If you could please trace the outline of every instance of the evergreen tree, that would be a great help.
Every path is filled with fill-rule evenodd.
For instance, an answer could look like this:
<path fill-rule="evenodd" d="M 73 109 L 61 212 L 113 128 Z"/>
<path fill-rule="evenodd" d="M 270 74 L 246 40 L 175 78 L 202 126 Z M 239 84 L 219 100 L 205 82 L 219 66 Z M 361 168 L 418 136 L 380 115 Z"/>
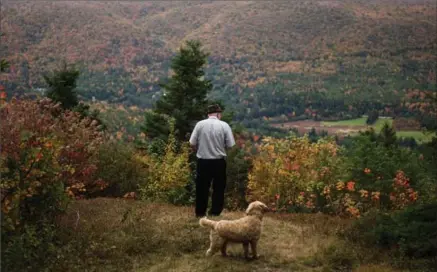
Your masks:
<path fill-rule="evenodd" d="M 392 126 L 390 126 L 388 122 L 385 122 L 380 132 L 379 137 L 380 142 L 382 142 L 385 147 L 390 147 L 396 145 L 397 143 L 396 131 L 394 130 Z"/>
<path fill-rule="evenodd" d="M 65 109 L 72 109 L 79 105 L 78 95 L 75 90 L 76 86 L 76 82 L 79 76 L 79 71 L 73 68 L 68 68 L 65 62 L 61 70 L 56 70 L 50 75 L 45 75 L 44 79 L 49 88 L 46 94 L 48 98 L 52 99 L 53 101 L 61 103 L 61 106 Z"/>
<path fill-rule="evenodd" d="M 0 73 L 1 73 L 5 72 L 8 67 L 9 67 L 9 63 L 4 59 L 0 59 Z M 3 35 L 4 37 L 4 33 L 0 32 L 0 39 Z"/>
<path fill-rule="evenodd" d="M 318 136 L 315 128 L 313 127 L 308 134 L 308 136 L 311 142 L 314 143 L 318 141 L 319 140 L 319 136 Z"/>
<path fill-rule="evenodd" d="M 49 88 L 46 94 L 46 96 L 52 100 L 57 103 L 61 103 L 62 108 L 66 110 L 70 110 L 78 112 L 82 118 L 88 117 L 92 119 L 97 121 L 101 129 L 106 129 L 106 125 L 102 121 L 99 116 L 99 111 L 95 110 L 91 111 L 90 106 L 83 103 L 79 102 L 78 94 L 75 90 L 77 82 L 80 72 L 74 68 L 68 68 L 67 64 L 64 63 L 62 68 L 60 70 L 56 70 L 49 76 L 45 75 L 44 79 Z"/>
<path fill-rule="evenodd" d="M 196 122 L 204 118 L 206 113 L 208 103 L 207 96 L 208 92 L 212 89 L 212 83 L 204 78 L 205 74 L 203 70 L 207 60 L 208 54 L 201 49 L 201 43 L 198 41 L 188 41 L 184 47 L 182 47 L 172 61 L 171 67 L 174 73 L 167 83 L 160 86 L 164 89 L 164 94 L 157 102 L 152 112 L 147 112 L 145 123 L 143 130 L 149 138 L 166 138 L 168 134 L 168 130 L 165 119 L 159 115 L 166 115 L 175 119 L 175 133 L 178 140 L 183 141 L 187 140 Z"/>
<path fill-rule="evenodd" d="M 376 142 L 378 137 L 377 136 L 377 135 L 373 127 L 370 127 L 369 129 L 363 132 L 360 132 L 360 135 L 363 136 L 367 137 L 371 142 Z"/>
<path fill-rule="evenodd" d="M 372 110 L 368 115 L 366 122 L 367 125 L 371 125 L 373 124 L 378 120 L 379 114 L 377 110 Z"/>
<path fill-rule="evenodd" d="M 4 59 L 1 59 L 0 62 L 0 72 L 5 72 L 6 70 L 9 66 L 8 62 Z"/>

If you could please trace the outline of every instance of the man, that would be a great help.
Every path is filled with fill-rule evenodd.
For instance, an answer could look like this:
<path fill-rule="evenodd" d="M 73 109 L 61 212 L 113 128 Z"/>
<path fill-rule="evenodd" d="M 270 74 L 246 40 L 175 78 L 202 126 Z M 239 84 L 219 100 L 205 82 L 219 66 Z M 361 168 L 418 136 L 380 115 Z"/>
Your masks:
<path fill-rule="evenodd" d="M 197 166 L 196 189 L 196 205 L 195 212 L 197 217 L 205 217 L 208 204 L 209 190 L 212 181 L 213 192 L 212 195 L 212 206 L 209 214 L 213 216 L 219 216 L 223 210 L 224 200 L 224 195 L 226 184 L 226 149 L 235 145 L 235 141 L 230 126 L 225 122 L 220 120 L 222 111 L 219 105 L 212 105 L 208 107 L 208 118 L 197 123 L 190 138 L 190 143 L 193 148 L 197 150 Z"/>

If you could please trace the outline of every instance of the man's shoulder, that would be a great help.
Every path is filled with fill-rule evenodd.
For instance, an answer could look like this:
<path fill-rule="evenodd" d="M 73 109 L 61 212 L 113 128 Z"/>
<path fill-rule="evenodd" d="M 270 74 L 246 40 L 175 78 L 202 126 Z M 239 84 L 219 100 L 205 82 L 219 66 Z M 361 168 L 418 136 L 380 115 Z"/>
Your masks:
<path fill-rule="evenodd" d="M 229 124 L 227 122 L 220 120 L 220 123 L 227 129 L 231 129 Z"/>
<path fill-rule="evenodd" d="M 196 126 L 202 125 L 203 124 L 209 120 L 207 119 L 203 119 L 205 120 L 201 120 L 196 123 Z"/>

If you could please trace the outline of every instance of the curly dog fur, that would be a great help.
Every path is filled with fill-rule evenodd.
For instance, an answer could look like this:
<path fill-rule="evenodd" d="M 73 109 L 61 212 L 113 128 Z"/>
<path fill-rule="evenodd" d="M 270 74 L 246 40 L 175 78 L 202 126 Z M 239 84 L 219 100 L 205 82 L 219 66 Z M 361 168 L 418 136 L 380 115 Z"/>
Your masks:
<path fill-rule="evenodd" d="M 260 237 L 262 229 L 262 222 L 263 214 L 269 210 L 265 204 L 259 201 L 255 201 L 250 203 L 246 211 L 246 216 L 236 220 L 227 220 L 213 221 L 206 218 L 201 218 L 199 222 L 201 226 L 210 228 L 210 246 L 206 253 L 206 256 L 211 256 L 220 250 L 223 256 L 226 256 L 226 248 L 228 243 L 242 243 L 245 257 L 249 259 L 249 243 L 252 251 L 252 256 L 254 259 L 258 258 L 257 251 L 257 243 Z"/>

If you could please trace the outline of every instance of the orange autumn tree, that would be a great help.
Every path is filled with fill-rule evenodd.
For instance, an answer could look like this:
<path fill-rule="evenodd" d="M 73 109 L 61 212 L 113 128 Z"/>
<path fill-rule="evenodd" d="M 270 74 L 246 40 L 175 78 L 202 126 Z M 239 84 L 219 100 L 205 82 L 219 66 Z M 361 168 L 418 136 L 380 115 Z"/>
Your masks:
<path fill-rule="evenodd" d="M 311 188 L 315 187 L 321 190 L 327 185 L 333 184 L 341 178 L 341 157 L 338 156 L 339 148 L 333 140 L 322 139 L 315 143 L 311 143 L 307 136 L 300 138 L 292 136 L 284 139 L 265 138 L 259 148 L 259 153 L 253 160 L 253 168 L 249 174 L 248 191 L 248 201 L 256 199 L 270 204 L 274 209 L 285 210 L 290 207 L 298 205 L 299 200 L 304 192 Z M 316 199 L 314 194 L 314 200 L 309 199 L 304 204 L 310 207 L 314 207 Z"/>
<path fill-rule="evenodd" d="M 49 98 L 36 101 L 13 99 L 10 103 L 3 105 L 0 109 L 0 117 L 2 121 L 0 129 L 0 142 L 1 148 L 0 159 L 2 231 L 10 231 L 14 232 L 24 225 L 44 220 L 51 221 L 63 208 L 67 196 L 82 196 L 90 192 L 104 188 L 105 182 L 95 179 L 97 150 L 103 140 L 103 135 L 99 130 L 95 121 L 80 117 L 79 113 L 62 110 L 59 104 L 53 104 Z"/>

